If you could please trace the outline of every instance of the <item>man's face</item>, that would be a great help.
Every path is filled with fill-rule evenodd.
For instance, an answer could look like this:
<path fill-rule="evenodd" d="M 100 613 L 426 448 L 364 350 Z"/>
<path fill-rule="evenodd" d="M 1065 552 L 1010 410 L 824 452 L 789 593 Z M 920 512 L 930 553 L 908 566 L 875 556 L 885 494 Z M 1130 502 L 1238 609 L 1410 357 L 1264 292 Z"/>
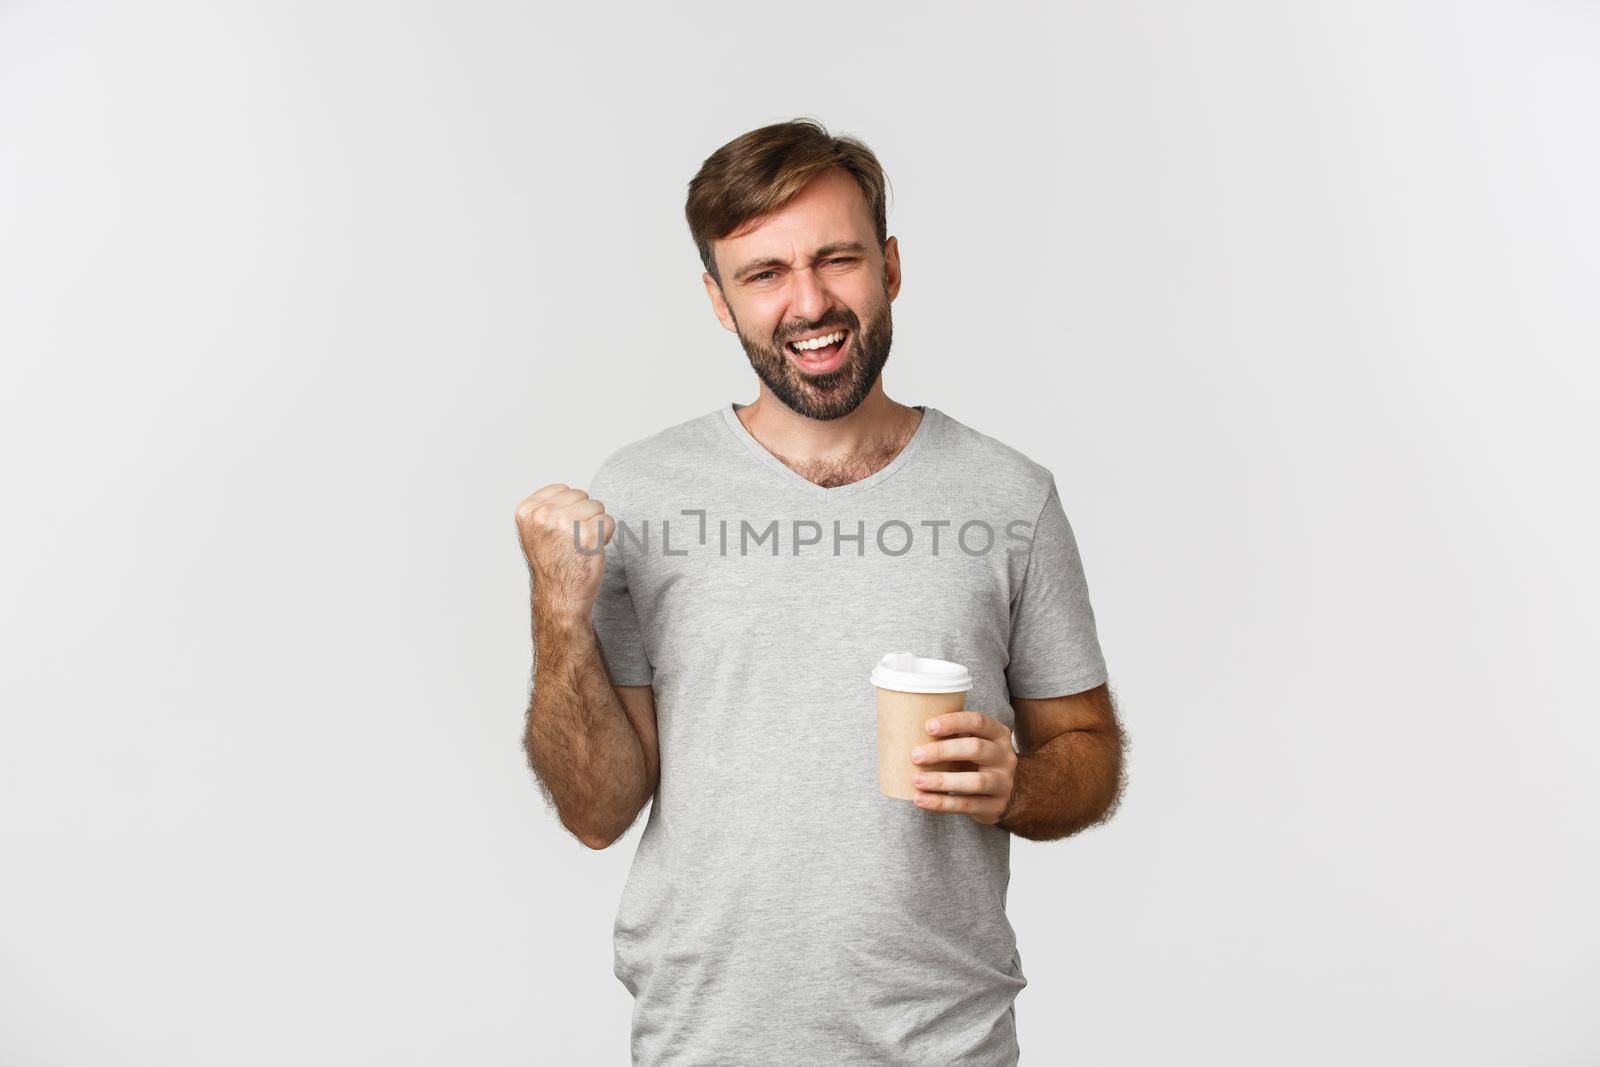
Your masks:
<path fill-rule="evenodd" d="M 735 331 L 756 373 L 776 397 L 795 412 L 817 420 L 834 420 L 855 410 L 871 392 L 888 357 L 892 339 L 891 305 L 900 283 L 896 238 L 879 250 L 864 195 L 850 174 L 838 169 L 818 176 L 784 207 L 741 232 L 714 243 L 714 254 L 724 283 L 719 288 L 708 272 L 703 279 L 723 325 Z M 795 350 L 793 341 L 844 332 L 841 342 L 813 351 Z"/>

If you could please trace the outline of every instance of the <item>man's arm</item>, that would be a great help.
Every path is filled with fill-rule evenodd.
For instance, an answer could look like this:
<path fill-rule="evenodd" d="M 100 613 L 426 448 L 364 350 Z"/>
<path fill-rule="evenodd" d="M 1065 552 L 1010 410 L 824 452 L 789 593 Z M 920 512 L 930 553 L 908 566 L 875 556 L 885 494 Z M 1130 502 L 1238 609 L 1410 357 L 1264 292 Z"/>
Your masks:
<path fill-rule="evenodd" d="M 1123 758 L 1124 738 L 1107 684 L 1081 693 L 1046 699 L 1013 699 L 1016 738 L 1019 751 L 1011 799 L 1005 815 L 995 824 L 1022 837 L 1042 841 L 1063 838 L 1111 818 L 1125 785 Z"/>
<path fill-rule="evenodd" d="M 623 835 L 655 792 L 660 771 L 652 686 L 612 686 L 592 625 L 538 624 L 537 662 L 523 746 L 544 794 L 557 811 L 563 825 L 591 849 L 604 849 Z"/>
<path fill-rule="evenodd" d="M 561 483 L 542 488 L 517 506 L 517 524 L 530 571 L 535 674 L 522 745 L 543 793 L 556 810 L 561 823 L 591 849 L 606 848 L 626 831 L 657 787 L 659 764 L 653 689 L 649 686 L 614 686 L 592 620 L 594 602 L 604 576 L 604 546 L 614 534 L 615 524 L 600 502 Z M 583 537 L 576 540 L 572 524 L 578 523 Z"/>

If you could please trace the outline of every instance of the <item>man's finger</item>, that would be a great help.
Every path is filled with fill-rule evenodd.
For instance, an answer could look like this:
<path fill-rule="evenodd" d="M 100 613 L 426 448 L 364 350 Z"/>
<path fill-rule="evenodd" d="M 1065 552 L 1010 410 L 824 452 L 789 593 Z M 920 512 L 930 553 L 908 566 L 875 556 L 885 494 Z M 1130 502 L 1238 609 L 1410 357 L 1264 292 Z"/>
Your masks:
<path fill-rule="evenodd" d="M 582 518 L 567 518 L 569 530 L 576 524 L 575 543 L 583 550 L 592 554 L 598 554 L 598 550 L 610 542 L 615 531 L 615 520 L 598 505 Z M 595 540 L 598 532 L 599 541 Z"/>
<path fill-rule="evenodd" d="M 998 796 L 999 782 L 992 772 L 983 771 L 961 772 L 929 772 L 917 772 L 914 778 L 914 785 L 920 790 L 932 792 Z"/>
<path fill-rule="evenodd" d="M 956 794 L 930 793 L 919 791 L 915 798 L 915 803 L 926 810 L 973 815 L 984 815 L 994 817 L 999 815 L 1002 805 L 998 799 L 993 797 Z"/>
<path fill-rule="evenodd" d="M 967 760 L 986 763 L 990 754 L 998 752 L 998 748 L 993 741 L 982 737 L 957 737 L 922 745 L 912 751 L 913 762 L 926 764 L 957 760 Z"/>
<path fill-rule="evenodd" d="M 564 483 L 552 483 L 538 489 L 527 498 L 527 502 L 532 506 L 537 506 L 559 493 L 570 491 L 570 487 Z"/>
<path fill-rule="evenodd" d="M 578 502 L 562 509 L 563 517 L 569 524 L 574 521 L 583 522 L 604 511 L 603 503 L 592 498 L 582 498 Z"/>
<path fill-rule="evenodd" d="M 949 712 L 930 718 L 925 727 L 931 735 L 946 736 L 961 734 L 970 734 L 997 739 L 1003 735 L 1006 727 L 995 718 L 983 712 L 974 710 L 965 710 L 954 712 Z"/>

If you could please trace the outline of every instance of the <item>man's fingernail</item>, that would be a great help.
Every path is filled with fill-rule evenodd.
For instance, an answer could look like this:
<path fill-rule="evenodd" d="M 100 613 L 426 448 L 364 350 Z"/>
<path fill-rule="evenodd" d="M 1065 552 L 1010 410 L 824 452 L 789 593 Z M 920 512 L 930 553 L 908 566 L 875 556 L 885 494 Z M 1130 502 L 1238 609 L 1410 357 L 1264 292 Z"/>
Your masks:
<path fill-rule="evenodd" d="M 930 720 L 925 724 L 927 731 L 931 734 L 935 734 L 939 732 L 940 728 L 940 724 L 935 720 Z"/>

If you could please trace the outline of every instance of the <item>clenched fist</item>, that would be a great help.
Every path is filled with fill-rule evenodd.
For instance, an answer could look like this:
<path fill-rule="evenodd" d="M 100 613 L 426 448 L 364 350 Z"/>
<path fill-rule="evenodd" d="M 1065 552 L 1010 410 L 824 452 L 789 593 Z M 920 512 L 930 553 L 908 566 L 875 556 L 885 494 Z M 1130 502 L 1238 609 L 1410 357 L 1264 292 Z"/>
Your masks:
<path fill-rule="evenodd" d="M 532 573 L 535 598 L 540 608 L 557 618 L 587 623 L 602 582 L 605 558 L 603 549 L 615 533 L 615 520 L 605 512 L 604 505 L 582 490 L 558 483 L 541 487 L 517 506 L 515 517 L 524 554 Z M 574 524 L 580 525 L 575 539 Z"/>

